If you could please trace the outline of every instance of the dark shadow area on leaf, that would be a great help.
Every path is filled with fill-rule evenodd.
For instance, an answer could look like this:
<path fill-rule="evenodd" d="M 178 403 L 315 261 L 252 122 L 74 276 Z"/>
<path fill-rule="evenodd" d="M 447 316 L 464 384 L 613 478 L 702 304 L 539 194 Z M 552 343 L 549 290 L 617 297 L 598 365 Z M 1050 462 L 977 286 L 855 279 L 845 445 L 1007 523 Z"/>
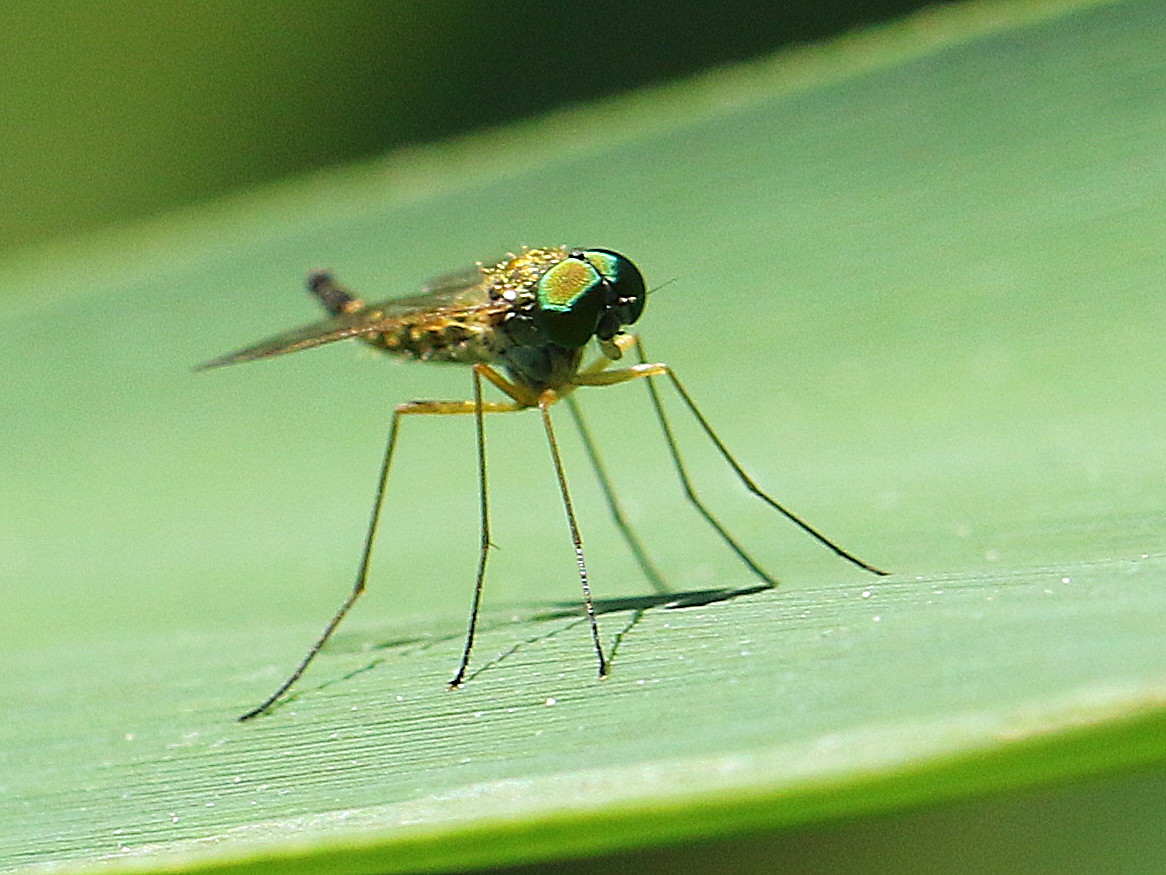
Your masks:
<path fill-rule="evenodd" d="M 630 611 L 631 616 L 621 629 L 614 633 L 607 657 L 614 668 L 622 644 L 647 611 L 659 608 L 670 610 L 701 607 L 774 589 L 770 584 L 758 584 L 747 587 L 720 588 L 595 600 L 593 604 L 597 616 Z M 573 629 L 586 621 L 586 612 L 581 602 L 553 602 L 550 607 L 522 615 L 514 615 L 504 621 L 480 621 L 478 631 L 478 638 L 494 631 L 524 623 L 563 620 L 570 621 L 555 628 L 523 639 L 477 665 L 464 679 L 467 683 L 502 663 L 525 647 L 548 640 Z M 426 635 L 405 635 L 383 640 L 367 647 L 369 651 L 399 650 L 403 656 L 442 644 L 464 640 L 464 631 L 453 633 Z M 387 660 L 379 656 L 360 666 L 330 680 L 323 681 L 308 689 L 294 690 L 271 708 L 272 712 L 311 693 L 321 692 L 379 667 Z M 329 648 L 329 652 L 350 652 L 362 648 Z"/>
<path fill-rule="evenodd" d="M 594 607 L 597 615 L 625 611 L 644 611 L 655 608 L 662 608 L 671 610 L 706 606 L 712 604 L 773 589 L 772 584 L 762 583 L 746 587 L 709 589 L 594 600 Z M 525 618 L 529 620 L 539 621 L 585 615 L 582 602 L 556 602 L 549 608 Z"/>

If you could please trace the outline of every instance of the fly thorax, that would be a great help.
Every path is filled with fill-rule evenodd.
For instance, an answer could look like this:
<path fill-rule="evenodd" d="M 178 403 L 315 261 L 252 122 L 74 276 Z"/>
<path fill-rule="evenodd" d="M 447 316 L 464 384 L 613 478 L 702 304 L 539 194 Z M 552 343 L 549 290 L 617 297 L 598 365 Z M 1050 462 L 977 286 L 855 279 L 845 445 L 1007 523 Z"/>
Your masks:
<path fill-rule="evenodd" d="M 501 356 L 512 379 L 516 382 L 536 392 L 540 392 L 546 389 L 558 389 L 570 383 L 577 373 L 583 354 L 583 349 L 569 349 L 549 343 L 537 346 L 513 346 L 505 350 Z"/>

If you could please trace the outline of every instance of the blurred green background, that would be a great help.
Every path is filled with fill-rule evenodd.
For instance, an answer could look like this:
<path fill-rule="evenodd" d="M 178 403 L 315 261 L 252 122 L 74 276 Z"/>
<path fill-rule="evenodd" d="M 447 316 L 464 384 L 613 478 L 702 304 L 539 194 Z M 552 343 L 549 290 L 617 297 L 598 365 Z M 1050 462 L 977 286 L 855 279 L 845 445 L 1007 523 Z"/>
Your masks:
<path fill-rule="evenodd" d="M 367 158 L 399 147 L 536 115 L 561 107 L 770 52 L 785 44 L 811 40 L 896 16 L 924 4 L 914 0 L 772 3 L 755 0 L 725 3 L 596 0 L 568 5 L 522 0 L 497 5 L 453 0 L 239 2 L 232 0 L 193 3 L 76 0 L 49 4 L 21 2 L 0 3 L 0 204 L 0 253 L 134 218 L 311 169 Z"/>

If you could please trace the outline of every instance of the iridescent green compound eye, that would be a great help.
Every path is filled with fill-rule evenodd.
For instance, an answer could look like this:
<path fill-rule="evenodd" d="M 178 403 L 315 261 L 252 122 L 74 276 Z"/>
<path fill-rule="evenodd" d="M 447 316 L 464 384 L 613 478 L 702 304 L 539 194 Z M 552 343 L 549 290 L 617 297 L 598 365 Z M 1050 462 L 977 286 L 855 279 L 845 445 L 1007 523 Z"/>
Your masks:
<path fill-rule="evenodd" d="M 631 260 L 620 254 L 610 250 L 600 249 L 590 249 L 578 253 L 601 273 L 609 286 L 609 298 L 606 305 L 621 326 L 635 323 L 642 313 L 647 293 L 643 277 L 639 270 Z"/>
<path fill-rule="evenodd" d="M 539 280 L 536 288 L 537 308 L 536 319 L 552 342 L 565 348 L 572 349 L 584 346 L 593 336 L 607 297 L 605 277 L 591 263 L 573 254 L 548 270 Z"/>
<path fill-rule="evenodd" d="M 625 325 L 635 322 L 642 312 L 646 295 L 642 275 L 632 262 L 623 256 L 609 250 L 590 249 L 576 251 L 547 271 L 540 279 L 536 288 L 537 308 L 536 319 L 552 342 L 566 348 L 580 348 L 598 333 L 606 341 Z"/>

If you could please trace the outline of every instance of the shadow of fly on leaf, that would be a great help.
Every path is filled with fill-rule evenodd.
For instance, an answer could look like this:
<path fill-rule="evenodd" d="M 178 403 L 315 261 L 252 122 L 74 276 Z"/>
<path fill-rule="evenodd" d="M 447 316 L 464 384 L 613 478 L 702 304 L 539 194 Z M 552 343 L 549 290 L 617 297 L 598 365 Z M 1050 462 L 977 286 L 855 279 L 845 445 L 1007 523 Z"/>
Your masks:
<path fill-rule="evenodd" d="M 704 505 L 691 483 L 654 380 L 665 378 L 741 483 L 762 501 L 845 560 L 874 575 L 886 573 L 840 547 L 759 488 L 730 453 L 669 365 L 649 362 L 639 337 L 625 330 L 641 317 L 648 295 L 641 272 L 628 258 L 607 249 L 578 249 L 559 247 L 525 248 L 494 264 L 480 264 L 429 283 L 418 295 L 369 304 L 353 296 L 328 273 L 311 273 L 306 284 L 331 317 L 200 365 L 209 368 L 266 358 L 354 337 L 390 354 L 421 361 L 459 363 L 471 367 L 472 399 L 448 401 L 410 401 L 397 405 L 392 418 L 356 578 L 352 589 L 298 665 L 270 696 L 238 718 L 244 722 L 269 710 L 295 684 L 365 589 L 375 538 L 401 421 L 413 415 L 466 415 L 475 417 L 480 509 L 480 548 L 468 626 L 460 663 L 448 686 L 455 689 L 467 679 L 490 547 L 485 428 L 486 415 L 534 409 L 540 414 L 574 552 L 584 612 L 589 625 L 600 678 L 607 676 L 611 662 L 602 645 L 582 541 L 551 419 L 551 406 L 563 400 L 574 420 L 614 521 L 648 580 L 665 604 L 675 600 L 623 512 L 574 394 L 575 389 L 644 380 L 666 446 L 689 503 L 766 589 L 778 583 Z M 483 381 L 498 389 L 504 400 L 485 400 Z M 632 351 L 635 363 L 620 363 Z"/>

